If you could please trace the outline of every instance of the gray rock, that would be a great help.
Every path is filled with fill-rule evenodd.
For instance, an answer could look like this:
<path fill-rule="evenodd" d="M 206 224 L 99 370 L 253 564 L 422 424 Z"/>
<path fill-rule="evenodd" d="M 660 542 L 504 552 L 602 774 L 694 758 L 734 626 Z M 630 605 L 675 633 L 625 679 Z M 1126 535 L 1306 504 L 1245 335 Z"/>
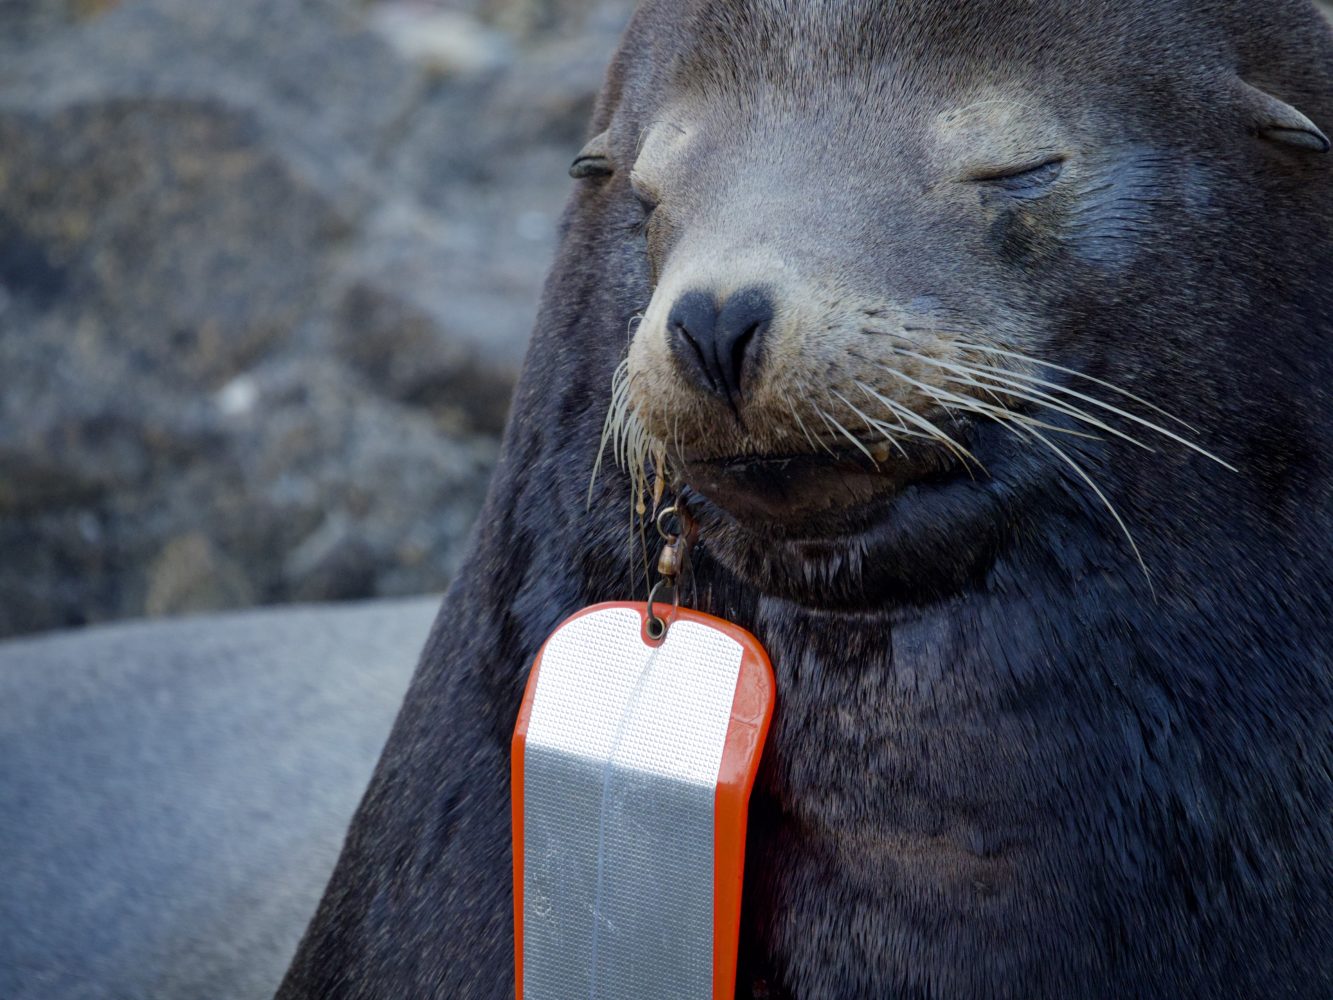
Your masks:
<path fill-rule="evenodd" d="M 190 614 L 253 604 L 255 597 L 249 579 L 235 561 L 230 559 L 206 536 L 196 532 L 171 539 L 149 566 L 145 610 L 151 616 Z"/>
<path fill-rule="evenodd" d="M 510 393 L 520 366 L 534 312 L 530 291 L 534 278 L 525 274 L 516 278 L 492 256 L 469 256 L 470 233 L 446 224 L 432 227 L 421 211 L 401 204 L 388 206 L 369 223 L 349 261 L 333 327 L 334 346 L 339 355 L 389 398 L 428 409 L 444 424 L 476 427 L 496 435 L 502 429 Z"/>
<path fill-rule="evenodd" d="M 596 35 L 609 23 L 622 26 L 629 5 L 615 0 L 475 0 L 474 4 L 485 17 L 513 32 L 526 37 L 553 35 L 561 36 Z"/>
<path fill-rule="evenodd" d="M 98 15 L 115 4 L 116 0 L 0 0 L 0 53 L 18 53 L 51 33 L 64 29 L 79 20 Z M 0 66 L 0 76 L 4 67 Z"/>
<path fill-rule="evenodd" d="M 0 258 L 0 281 L 10 293 L 41 307 L 58 306 L 72 320 L 88 315 L 99 327 L 88 348 L 137 359 L 139 370 L 195 385 L 211 385 L 275 348 L 312 311 L 328 265 L 324 248 L 347 234 L 348 221 L 287 162 L 265 148 L 253 114 L 211 102 L 144 97 L 118 98 L 43 111 L 0 109 L 0 244 L 9 248 Z"/>
<path fill-rule="evenodd" d="M 371 9 L 370 23 L 383 39 L 404 57 L 432 73 L 444 76 L 468 76 L 502 68 L 512 58 L 510 41 L 504 34 L 486 26 L 478 19 L 462 12 L 398 0 L 385 0 Z"/>
<path fill-rule="evenodd" d="M 119 0 L 0 0 L 0 635 L 141 615 L 270 602 L 413 593 L 443 588 L 457 564 L 482 497 L 569 185 L 566 173 L 627 3 L 487 1 L 383 6 L 358 0 Z M 410 40 L 412 23 L 432 30 Z"/>

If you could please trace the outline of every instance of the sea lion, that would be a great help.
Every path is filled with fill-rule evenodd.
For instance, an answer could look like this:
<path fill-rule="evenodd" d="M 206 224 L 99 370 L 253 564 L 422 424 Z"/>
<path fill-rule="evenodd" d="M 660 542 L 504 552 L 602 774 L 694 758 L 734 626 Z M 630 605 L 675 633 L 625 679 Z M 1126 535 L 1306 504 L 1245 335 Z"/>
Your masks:
<path fill-rule="evenodd" d="M 648 2 L 634 16 L 600 99 L 504 446 L 473 554 L 445 604 L 328 892 L 289 973 L 280 997 L 505 997 L 512 991 L 507 746 L 527 667 L 551 628 L 585 603 L 644 594 L 643 566 L 627 557 L 626 481 L 671 474 L 701 528 L 685 601 L 753 630 L 775 662 L 780 703 L 752 806 L 738 996 L 776 998 L 1328 997 L 1333 994 L 1333 743 L 1331 736 L 1333 267 L 1333 37 L 1306 0 L 1136 0 L 1126 3 L 755 0 Z M 610 408 L 609 439 L 630 467 L 587 484 Z"/>
<path fill-rule="evenodd" d="M 7 1000 L 271 1000 L 337 860 L 344 833 L 384 744 L 436 608 L 429 597 L 311 607 L 267 608 L 165 621 L 127 622 L 0 641 L 0 996 Z"/>

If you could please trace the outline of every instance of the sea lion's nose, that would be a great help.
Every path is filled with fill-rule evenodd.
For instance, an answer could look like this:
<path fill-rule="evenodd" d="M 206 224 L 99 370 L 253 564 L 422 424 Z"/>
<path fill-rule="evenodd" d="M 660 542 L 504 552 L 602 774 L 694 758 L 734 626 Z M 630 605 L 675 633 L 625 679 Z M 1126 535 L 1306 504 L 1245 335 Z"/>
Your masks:
<path fill-rule="evenodd" d="M 774 311 L 769 293 L 759 288 L 746 288 L 726 298 L 720 308 L 714 296 L 702 291 L 688 291 L 676 301 L 668 317 L 668 328 L 672 349 L 679 366 L 696 385 L 734 404 L 740 400 L 745 379 L 752 376 L 759 363 L 762 339 L 772 323 Z"/>

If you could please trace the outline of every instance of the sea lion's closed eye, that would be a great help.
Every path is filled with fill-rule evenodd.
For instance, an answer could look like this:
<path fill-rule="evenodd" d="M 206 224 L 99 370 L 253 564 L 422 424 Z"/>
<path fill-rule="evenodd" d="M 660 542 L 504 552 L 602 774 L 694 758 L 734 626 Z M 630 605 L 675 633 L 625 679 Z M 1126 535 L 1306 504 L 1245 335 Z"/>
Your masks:
<path fill-rule="evenodd" d="M 660 197 L 631 174 L 630 185 L 631 193 L 643 210 L 646 216 L 651 214 L 658 208 Z"/>
<path fill-rule="evenodd" d="M 1062 174 L 1065 160 L 1062 156 L 1043 158 L 1037 162 L 1014 167 L 1003 168 L 998 170 L 982 170 L 966 178 L 967 182 L 991 185 L 1006 190 L 1025 193 L 1031 193 L 1050 186 Z"/>

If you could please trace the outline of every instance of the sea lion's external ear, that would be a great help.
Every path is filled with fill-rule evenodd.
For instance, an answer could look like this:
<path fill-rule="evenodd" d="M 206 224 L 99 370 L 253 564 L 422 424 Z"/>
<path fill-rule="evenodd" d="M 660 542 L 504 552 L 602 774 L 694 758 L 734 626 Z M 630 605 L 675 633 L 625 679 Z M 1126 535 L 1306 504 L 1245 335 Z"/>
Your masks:
<path fill-rule="evenodd" d="M 1238 89 L 1251 114 L 1254 129 L 1260 138 L 1308 152 L 1328 153 L 1331 147 L 1330 140 L 1314 123 L 1297 109 L 1273 96 L 1242 81 L 1238 81 Z"/>
<path fill-rule="evenodd" d="M 608 132 L 602 132 L 589 141 L 576 157 L 569 170 L 571 178 L 580 179 L 609 176 L 615 171 L 609 155 Z"/>

